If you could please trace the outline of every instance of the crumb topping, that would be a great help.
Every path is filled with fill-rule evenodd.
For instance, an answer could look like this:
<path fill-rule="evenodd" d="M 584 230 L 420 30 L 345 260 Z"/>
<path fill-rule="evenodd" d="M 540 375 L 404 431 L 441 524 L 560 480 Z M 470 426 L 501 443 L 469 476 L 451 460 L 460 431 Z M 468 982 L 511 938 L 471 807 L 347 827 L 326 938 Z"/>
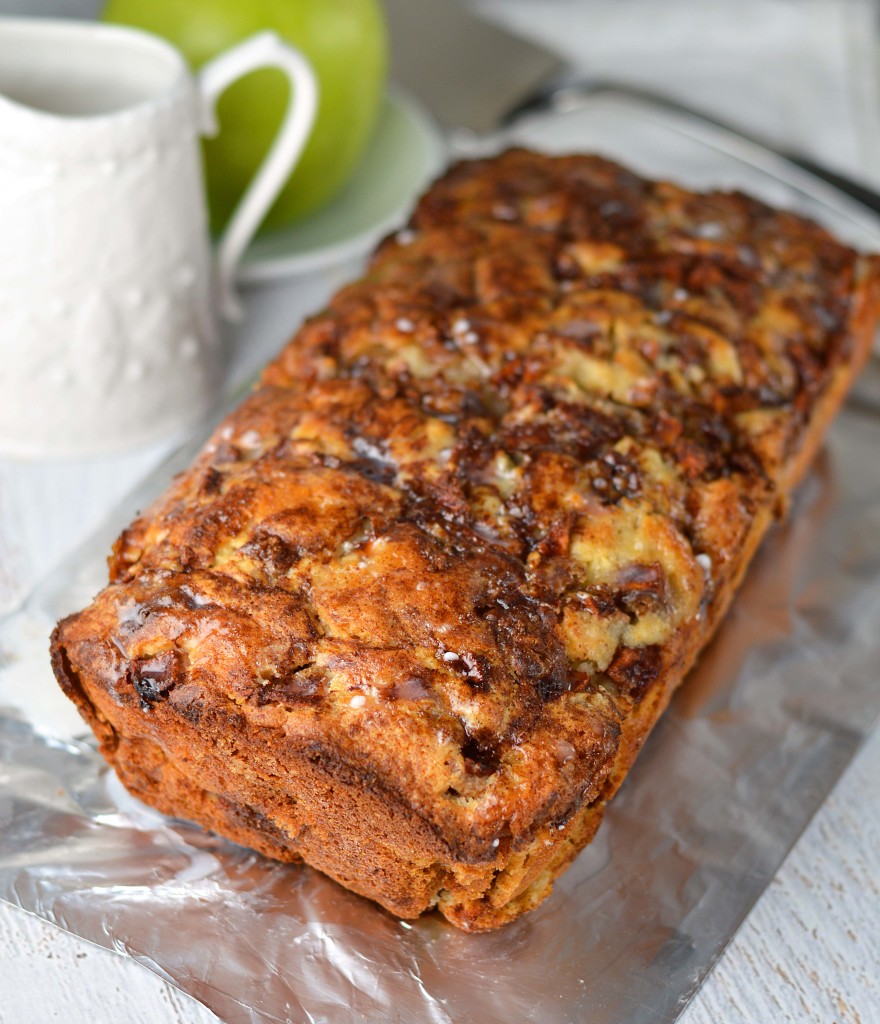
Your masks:
<path fill-rule="evenodd" d="M 774 501 L 774 480 L 799 444 L 806 418 L 836 364 L 848 358 L 847 320 L 858 256 L 812 223 L 736 193 L 693 194 L 664 182 L 651 182 L 597 156 L 548 157 L 514 149 L 495 159 L 456 164 L 422 200 L 408 226 L 383 242 L 363 279 L 341 290 L 264 372 L 259 387 L 219 429 L 191 470 L 119 539 L 111 563 L 112 582 L 92 614 L 106 617 L 105 665 L 121 700 L 136 700 L 143 714 L 206 715 L 207 694 L 293 744 L 334 736 L 348 758 L 396 780 L 428 810 L 438 798 L 491 839 L 502 815 L 512 830 L 598 793 L 614 753 L 620 724 L 678 657 L 682 641 L 725 580 L 754 515 Z"/>

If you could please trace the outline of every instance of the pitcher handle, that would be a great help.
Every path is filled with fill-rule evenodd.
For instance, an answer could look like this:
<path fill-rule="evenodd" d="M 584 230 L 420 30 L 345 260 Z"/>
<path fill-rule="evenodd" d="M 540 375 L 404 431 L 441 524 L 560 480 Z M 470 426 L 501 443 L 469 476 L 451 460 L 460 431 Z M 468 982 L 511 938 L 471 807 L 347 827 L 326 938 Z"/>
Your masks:
<path fill-rule="evenodd" d="M 198 86 L 202 101 L 204 135 L 215 135 L 217 131 L 216 105 L 219 97 L 234 81 L 259 68 L 270 67 L 281 69 L 290 80 L 291 94 L 283 120 L 270 149 L 238 203 L 220 238 L 217 248 L 217 282 L 220 313 L 227 319 L 239 320 L 244 309 L 234 284 L 235 275 L 242 256 L 267 212 L 283 187 L 300 158 L 315 121 L 318 102 L 318 83 L 312 67 L 301 52 L 280 39 L 274 32 L 267 31 L 256 34 L 206 64 L 198 74 Z"/>

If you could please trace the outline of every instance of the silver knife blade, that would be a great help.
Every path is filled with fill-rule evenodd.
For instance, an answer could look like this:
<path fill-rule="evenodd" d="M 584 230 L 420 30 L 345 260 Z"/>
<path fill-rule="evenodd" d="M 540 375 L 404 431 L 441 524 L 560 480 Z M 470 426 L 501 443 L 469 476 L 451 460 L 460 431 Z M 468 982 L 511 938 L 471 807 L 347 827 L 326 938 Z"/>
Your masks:
<path fill-rule="evenodd" d="M 466 128 L 480 134 L 497 128 L 503 115 L 524 98 L 563 70 L 565 63 L 555 54 L 541 46 L 520 38 L 469 11 L 455 0 L 384 0 L 391 42 L 391 78 L 411 90 L 447 129 Z"/>

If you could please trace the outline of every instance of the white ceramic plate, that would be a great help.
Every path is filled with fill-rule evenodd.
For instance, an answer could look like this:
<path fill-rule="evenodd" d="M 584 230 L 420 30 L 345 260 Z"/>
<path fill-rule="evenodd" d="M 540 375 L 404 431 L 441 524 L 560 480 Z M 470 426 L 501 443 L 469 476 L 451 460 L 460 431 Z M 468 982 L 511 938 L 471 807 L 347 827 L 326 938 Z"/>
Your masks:
<path fill-rule="evenodd" d="M 410 95 L 395 87 L 387 92 L 374 135 L 355 173 L 340 193 L 326 206 L 311 216 L 288 227 L 256 238 L 247 251 L 239 268 L 238 279 L 243 282 L 258 282 L 316 270 L 364 255 L 387 233 L 404 220 L 415 200 L 446 162 L 447 152 L 443 136 L 430 117 Z"/>

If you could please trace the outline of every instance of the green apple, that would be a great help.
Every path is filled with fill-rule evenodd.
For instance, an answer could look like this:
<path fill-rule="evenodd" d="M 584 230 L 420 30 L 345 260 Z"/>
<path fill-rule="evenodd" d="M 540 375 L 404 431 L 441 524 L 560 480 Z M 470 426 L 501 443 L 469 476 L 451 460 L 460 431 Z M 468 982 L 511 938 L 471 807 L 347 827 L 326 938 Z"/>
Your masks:
<path fill-rule="evenodd" d="M 103 12 L 104 20 L 144 28 L 168 39 L 182 51 L 194 69 L 259 30 L 272 29 L 306 55 L 318 76 L 320 91 L 319 109 L 315 127 L 296 169 L 264 221 L 264 228 L 281 227 L 319 208 L 347 181 L 368 141 L 381 104 L 387 64 L 387 38 L 380 0 L 123 0 L 109 0 Z M 283 72 L 265 68 L 248 75 L 225 91 L 218 104 L 219 135 L 204 142 L 205 167 L 212 231 L 220 231 L 276 135 L 288 99 L 289 85 Z"/>

